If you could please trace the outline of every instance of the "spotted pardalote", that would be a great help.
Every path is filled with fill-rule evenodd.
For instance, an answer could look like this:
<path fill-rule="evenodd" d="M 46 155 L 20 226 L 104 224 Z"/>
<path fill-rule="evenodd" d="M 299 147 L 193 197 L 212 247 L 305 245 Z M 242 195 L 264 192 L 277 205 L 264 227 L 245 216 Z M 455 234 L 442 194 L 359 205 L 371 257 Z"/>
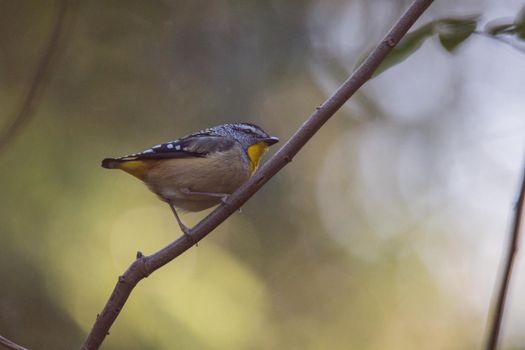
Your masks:
<path fill-rule="evenodd" d="M 262 157 L 269 147 L 279 141 L 276 137 L 271 136 L 259 127 L 253 124 L 243 123 L 229 123 L 201 130 L 176 140 L 154 146 L 141 152 L 117 158 L 107 158 L 102 161 L 102 167 L 110 169 L 120 169 L 140 179 L 161 199 L 169 204 L 183 232 L 188 235 L 189 230 L 181 221 L 177 213 L 177 209 L 188 211 L 198 211 L 206 209 L 218 204 L 250 178 L 258 167 Z"/>

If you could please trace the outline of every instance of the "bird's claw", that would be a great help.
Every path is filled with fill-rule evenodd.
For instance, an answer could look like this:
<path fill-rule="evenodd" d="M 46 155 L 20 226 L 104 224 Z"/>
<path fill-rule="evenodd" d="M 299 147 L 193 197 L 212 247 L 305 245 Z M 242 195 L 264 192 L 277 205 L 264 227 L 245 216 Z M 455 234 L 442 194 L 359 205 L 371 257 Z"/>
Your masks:
<path fill-rule="evenodd" d="M 182 230 L 185 237 L 192 242 L 192 244 L 198 247 L 198 240 L 197 242 L 191 233 L 189 228 L 185 226 L 184 227 L 184 228 L 181 227 Z"/>

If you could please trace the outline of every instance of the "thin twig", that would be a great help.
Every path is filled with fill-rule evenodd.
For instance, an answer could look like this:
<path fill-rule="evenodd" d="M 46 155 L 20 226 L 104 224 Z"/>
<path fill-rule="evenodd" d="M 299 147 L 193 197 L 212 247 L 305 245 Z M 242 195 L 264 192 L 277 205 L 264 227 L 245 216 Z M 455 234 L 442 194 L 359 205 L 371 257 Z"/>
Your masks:
<path fill-rule="evenodd" d="M 239 208 L 257 191 L 290 161 L 313 136 L 372 75 L 375 70 L 413 24 L 430 5 L 433 0 L 415 0 L 397 22 L 385 37 L 361 65 L 338 89 L 332 96 L 321 105 L 317 107 L 315 111 L 277 153 L 266 162 L 256 174 L 228 198 L 226 203 L 218 207 L 191 230 L 192 240 L 184 235 L 164 248 L 149 256 L 144 256 L 138 252 L 137 258 L 119 279 L 111 295 L 104 308 L 97 318 L 82 348 L 86 350 L 98 349 L 137 283 L 190 248 L 208 234 Z"/>
<path fill-rule="evenodd" d="M 0 345 L 1 345 L 7 349 L 16 350 L 28 350 L 28 349 L 19 345 L 0 335 Z"/>
<path fill-rule="evenodd" d="M 20 105 L 11 122 L 4 130 L 0 132 L 0 152 L 5 149 L 8 143 L 13 140 L 17 133 L 25 126 L 32 116 L 38 99 L 41 95 L 50 78 L 52 69 L 55 65 L 62 40 L 61 40 L 64 35 L 64 28 L 66 25 L 66 18 L 70 0 L 59 0 L 57 13 L 53 28 L 50 34 L 46 48 L 41 57 L 37 65 L 35 72 L 28 90 L 21 100 Z"/>
<path fill-rule="evenodd" d="M 525 170 L 524 168 L 522 177 L 521 184 L 517 200 L 514 207 L 514 215 L 509 240 L 509 244 L 506 252 L 505 265 L 504 269 L 500 278 L 498 293 L 495 302 L 493 318 L 491 324 L 489 336 L 486 347 L 487 350 L 494 350 L 497 348 L 501 327 L 508 290 L 511 279 L 512 270 L 515 258 L 518 250 L 520 235 L 521 221 L 523 214 L 525 198 Z"/>

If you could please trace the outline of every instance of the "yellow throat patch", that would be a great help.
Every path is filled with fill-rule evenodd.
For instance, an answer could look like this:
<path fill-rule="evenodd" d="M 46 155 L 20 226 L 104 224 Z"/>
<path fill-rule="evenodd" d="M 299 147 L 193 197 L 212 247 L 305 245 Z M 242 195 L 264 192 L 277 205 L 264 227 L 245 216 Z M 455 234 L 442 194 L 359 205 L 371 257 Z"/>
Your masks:
<path fill-rule="evenodd" d="M 262 142 L 249 146 L 247 150 L 247 151 L 250 161 L 250 176 L 254 174 L 254 173 L 257 169 L 260 163 L 260 161 L 262 157 L 268 150 L 268 146 L 266 143 Z"/>

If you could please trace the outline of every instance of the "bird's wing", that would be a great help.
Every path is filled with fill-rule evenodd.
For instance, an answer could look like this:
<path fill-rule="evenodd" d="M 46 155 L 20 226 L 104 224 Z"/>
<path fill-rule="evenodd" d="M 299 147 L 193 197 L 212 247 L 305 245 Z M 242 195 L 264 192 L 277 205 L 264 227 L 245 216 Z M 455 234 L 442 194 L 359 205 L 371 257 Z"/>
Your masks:
<path fill-rule="evenodd" d="M 154 146 L 139 153 L 129 155 L 115 159 L 121 161 L 151 159 L 181 158 L 196 157 L 204 157 L 211 153 L 224 151 L 231 148 L 235 142 L 233 139 L 223 137 L 211 136 L 204 134 L 193 134 L 183 138 Z"/>

